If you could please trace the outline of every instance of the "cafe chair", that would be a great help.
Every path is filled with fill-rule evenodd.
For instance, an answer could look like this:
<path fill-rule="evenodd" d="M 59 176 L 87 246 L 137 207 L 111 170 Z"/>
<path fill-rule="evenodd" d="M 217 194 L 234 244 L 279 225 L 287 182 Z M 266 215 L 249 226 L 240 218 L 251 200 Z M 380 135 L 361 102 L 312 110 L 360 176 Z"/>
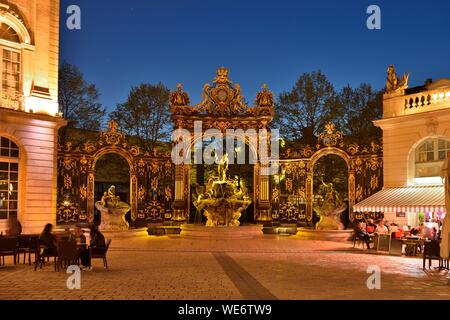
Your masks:
<path fill-rule="evenodd" d="M 35 272 L 37 269 L 38 264 L 41 270 L 47 258 L 48 261 L 51 258 L 55 259 L 54 260 L 54 269 L 56 272 L 57 268 L 57 248 L 47 248 L 39 244 L 38 250 L 36 251 L 35 266 Z"/>
<path fill-rule="evenodd" d="M 7 237 L 5 238 L 0 238 L 0 256 L 1 258 L 0 265 L 4 265 L 5 263 L 5 256 L 13 256 L 14 264 L 15 265 L 17 260 L 18 250 L 18 238 L 16 237 Z"/>
<path fill-rule="evenodd" d="M 34 255 L 36 261 L 37 258 L 39 254 L 39 248 L 40 250 L 39 243 L 39 236 L 30 236 L 30 239 L 28 251 L 28 264 L 31 265 L 31 255 Z"/>
<path fill-rule="evenodd" d="M 20 263 L 20 255 L 23 254 L 23 262 L 25 265 L 26 261 L 26 256 L 28 252 L 29 254 L 30 243 L 31 237 L 28 235 L 20 235 L 18 238 L 18 263 Z"/>
<path fill-rule="evenodd" d="M 442 260 L 440 256 L 440 244 L 438 240 L 432 240 L 424 243 L 423 258 L 423 270 L 427 269 L 426 268 L 426 261 L 428 258 L 428 268 L 431 269 L 432 264 L 432 260 L 438 260 L 439 262 L 439 268 L 441 268 L 442 264 Z"/>
<path fill-rule="evenodd" d="M 79 265 L 79 260 L 78 249 L 75 241 L 59 241 L 58 244 L 57 268 L 57 272 L 58 271 L 64 267 L 72 265 Z"/>
<path fill-rule="evenodd" d="M 353 247 L 354 249 L 357 244 L 359 245 L 357 246 L 362 245 L 362 247 L 364 250 L 365 242 L 364 238 L 357 236 L 356 232 L 354 230 L 353 235 Z"/>
<path fill-rule="evenodd" d="M 108 269 L 108 265 L 106 256 L 110 245 L 111 243 L 111 238 L 107 243 L 105 248 L 89 248 L 90 252 L 90 256 L 91 260 L 94 259 L 103 259 L 104 268 L 107 269 Z"/>

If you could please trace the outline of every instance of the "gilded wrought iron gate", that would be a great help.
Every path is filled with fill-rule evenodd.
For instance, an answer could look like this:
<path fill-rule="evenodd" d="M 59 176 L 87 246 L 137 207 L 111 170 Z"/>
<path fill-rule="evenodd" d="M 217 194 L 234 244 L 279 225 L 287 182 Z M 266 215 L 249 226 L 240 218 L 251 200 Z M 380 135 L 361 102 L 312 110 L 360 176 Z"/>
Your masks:
<path fill-rule="evenodd" d="M 97 161 L 107 154 L 114 154 L 125 159 L 129 165 L 131 218 L 134 223 L 163 222 L 172 219 L 172 212 L 174 173 L 169 151 L 161 154 L 146 152 L 140 147 L 132 143 L 124 133 L 117 130 L 117 124 L 113 120 L 109 124 L 109 131 L 104 131 L 100 133 L 83 132 L 78 139 L 73 135 L 67 134 L 59 140 L 58 161 L 57 224 L 89 223 L 93 220 L 95 202 L 101 199 L 94 199 L 95 175 L 95 168 Z"/>

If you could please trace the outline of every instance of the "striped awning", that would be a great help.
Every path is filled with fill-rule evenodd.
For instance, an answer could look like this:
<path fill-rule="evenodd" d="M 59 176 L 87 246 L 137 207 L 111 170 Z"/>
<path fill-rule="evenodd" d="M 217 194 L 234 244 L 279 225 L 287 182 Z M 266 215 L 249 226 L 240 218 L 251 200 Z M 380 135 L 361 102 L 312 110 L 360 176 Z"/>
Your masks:
<path fill-rule="evenodd" d="M 444 186 L 412 186 L 414 187 L 390 188 L 386 188 L 373 195 L 354 206 L 354 211 L 359 212 L 409 212 L 407 211 L 420 212 L 445 211 L 445 201 Z"/>

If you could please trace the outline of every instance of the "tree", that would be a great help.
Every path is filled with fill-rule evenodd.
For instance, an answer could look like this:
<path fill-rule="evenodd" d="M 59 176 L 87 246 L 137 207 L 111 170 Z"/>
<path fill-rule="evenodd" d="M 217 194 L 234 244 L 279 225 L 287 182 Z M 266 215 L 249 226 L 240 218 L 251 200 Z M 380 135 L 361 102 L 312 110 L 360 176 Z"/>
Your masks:
<path fill-rule="evenodd" d="M 99 129 L 106 112 L 99 102 L 99 94 L 98 90 L 94 84 L 90 84 L 85 81 L 82 73 L 77 67 L 66 62 L 63 62 L 59 69 L 59 107 L 65 118 L 69 121 L 68 126 L 88 130 Z"/>
<path fill-rule="evenodd" d="M 274 123 L 279 126 L 281 132 L 285 138 L 293 142 L 310 145 L 315 145 L 317 141 L 317 137 L 323 129 L 327 122 L 340 117 L 340 112 L 335 91 L 333 86 L 321 71 L 314 71 L 316 72 L 302 74 L 291 91 L 282 93 L 279 98 L 277 110 L 277 116 Z"/>
<path fill-rule="evenodd" d="M 126 132 L 130 135 L 137 137 L 142 144 L 146 144 L 152 152 L 158 141 L 166 140 L 170 135 L 171 122 L 170 121 L 169 98 L 170 90 L 161 83 L 156 84 L 158 85 L 142 84 L 137 87 L 132 87 L 126 102 L 117 105 L 115 110 L 110 115 L 110 119 L 115 120 L 118 124 L 120 129 Z"/>
<path fill-rule="evenodd" d="M 363 83 L 357 88 L 353 88 L 349 86 L 344 87 L 339 94 L 339 102 L 343 110 L 345 110 L 345 115 L 343 131 L 350 140 L 356 142 L 361 145 L 369 145 L 373 141 L 381 140 L 381 129 L 373 125 L 372 121 L 381 118 L 382 114 L 382 92 L 375 90 L 368 84 Z"/>

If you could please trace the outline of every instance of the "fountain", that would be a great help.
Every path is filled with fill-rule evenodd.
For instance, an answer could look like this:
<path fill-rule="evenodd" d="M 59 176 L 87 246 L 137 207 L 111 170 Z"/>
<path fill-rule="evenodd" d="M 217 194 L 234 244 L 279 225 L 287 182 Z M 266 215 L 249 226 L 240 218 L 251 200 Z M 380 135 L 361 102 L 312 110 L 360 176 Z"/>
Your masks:
<path fill-rule="evenodd" d="M 240 224 L 239 219 L 243 210 L 245 210 L 251 203 L 250 199 L 248 196 L 247 191 L 243 182 L 239 183 L 235 180 L 231 180 L 227 178 L 228 164 L 228 155 L 225 154 L 218 165 L 218 177 L 210 177 L 207 184 L 206 188 L 199 186 L 196 191 L 197 195 L 193 203 L 197 210 L 203 213 L 207 219 L 206 227 L 238 227 Z"/>
<path fill-rule="evenodd" d="M 115 186 L 111 186 L 108 190 L 108 192 L 105 192 L 101 200 L 96 202 L 95 206 L 101 213 L 101 220 L 100 229 L 103 231 L 123 231 L 129 229 L 129 225 L 125 218 L 126 213 L 132 208 L 127 203 L 120 201 L 120 197 L 115 195 Z"/>
<path fill-rule="evenodd" d="M 347 209 L 347 205 L 342 200 L 334 188 L 333 184 L 322 182 L 321 190 L 325 197 L 319 195 L 314 209 L 320 216 L 320 221 L 316 224 L 315 229 L 299 228 L 296 236 L 301 239 L 316 240 L 346 241 L 350 238 L 352 231 L 350 230 L 345 230 L 344 226 L 341 221 L 341 215 Z"/>
<path fill-rule="evenodd" d="M 343 212 L 347 209 L 347 205 L 343 203 L 339 196 L 335 190 L 332 183 L 323 183 L 323 186 L 326 191 L 325 199 L 319 202 L 317 206 L 313 209 L 320 215 L 320 221 L 316 225 L 316 230 L 344 230 L 344 227 L 341 221 L 341 216 Z"/>
<path fill-rule="evenodd" d="M 248 208 L 251 203 L 247 190 L 243 181 L 232 180 L 227 177 L 228 167 L 228 156 L 226 153 L 218 163 L 218 176 L 213 176 L 209 178 L 206 187 L 202 186 L 197 186 L 193 203 L 199 212 L 203 212 L 203 214 L 207 219 L 206 226 L 183 225 L 181 235 L 188 236 L 214 238 L 244 238 L 262 235 L 261 226 L 240 226 L 239 218 L 241 217 L 242 211 Z"/>

